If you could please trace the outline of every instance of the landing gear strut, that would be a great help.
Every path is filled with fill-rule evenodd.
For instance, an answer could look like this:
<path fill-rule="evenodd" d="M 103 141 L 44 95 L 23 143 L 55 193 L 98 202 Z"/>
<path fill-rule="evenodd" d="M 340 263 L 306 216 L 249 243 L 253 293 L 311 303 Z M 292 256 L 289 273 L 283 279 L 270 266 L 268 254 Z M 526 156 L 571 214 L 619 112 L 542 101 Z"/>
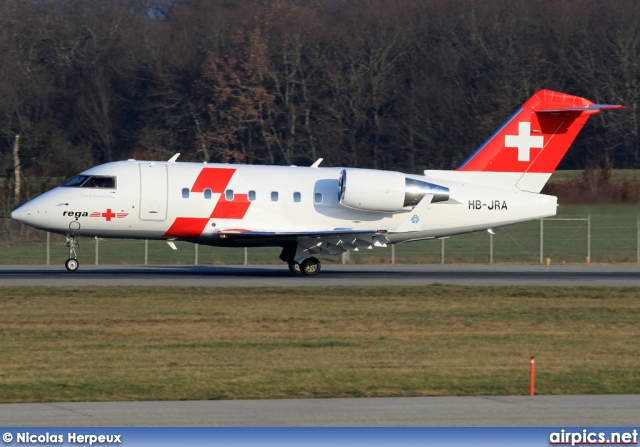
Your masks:
<path fill-rule="evenodd" d="M 287 261 L 290 272 L 296 275 L 314 276 L 320 272 L 321 267 L 321 263 L 317 258 L 313 257 L 306 258 L 300 263 L 296 262 L 295 257 L 297 249 L 297 244 L 294 242 L 285 244 L 279 258 L 286 263 Z"/>
<path fill-rule="evenodd" d="M 79 263 L 77 259 L 76 248 L 78 245 L 77 237 L 74 235 L 66 235 L 66 245 L 69 251 L 69 258 L 65 263 L 65 268 L 69 271 L 75 271 L 79 268 Z"/>

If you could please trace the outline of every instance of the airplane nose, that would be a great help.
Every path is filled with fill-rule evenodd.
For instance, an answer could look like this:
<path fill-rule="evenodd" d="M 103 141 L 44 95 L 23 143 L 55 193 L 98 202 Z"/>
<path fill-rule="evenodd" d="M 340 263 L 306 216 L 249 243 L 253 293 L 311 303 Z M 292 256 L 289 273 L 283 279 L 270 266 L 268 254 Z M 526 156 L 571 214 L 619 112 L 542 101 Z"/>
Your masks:
<path fill-rule="evenodd" d="M 35 228 L 46 229 L 49 222 L 49 217 L 45 208 L 39 206 L 35 206 L 38 199 L 31 200 L 33 201 L 28 202 L 11 212 L 11 218 L 17 221 Z"/>
<path fill-rule="evenodd" d="M 23 206 L 20 207 L 11 212 L 11 218 L 19 222 L 23 223 L 27 223 L 26 221 L 28 220 L 30 212 L 30 208 L 23 205 Z"/>

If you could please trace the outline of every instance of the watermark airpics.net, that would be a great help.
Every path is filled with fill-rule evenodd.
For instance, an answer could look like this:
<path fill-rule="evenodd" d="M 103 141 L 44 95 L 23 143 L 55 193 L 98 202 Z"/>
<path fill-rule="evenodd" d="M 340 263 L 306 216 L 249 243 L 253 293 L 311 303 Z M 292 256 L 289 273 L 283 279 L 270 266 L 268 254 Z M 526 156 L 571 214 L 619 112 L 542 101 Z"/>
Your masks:
<path fill-rule="evenodd" d="M 549 436 L 549 445 L 568 445 L 572 446 L 585 445 L 638 445 L 638 433 L 637 429 L 627 431 L 613 432 L 597 431 L 584 429 L 580 431 L 573 431 L 563 429 L 557 432 L 552 432 Z"/>

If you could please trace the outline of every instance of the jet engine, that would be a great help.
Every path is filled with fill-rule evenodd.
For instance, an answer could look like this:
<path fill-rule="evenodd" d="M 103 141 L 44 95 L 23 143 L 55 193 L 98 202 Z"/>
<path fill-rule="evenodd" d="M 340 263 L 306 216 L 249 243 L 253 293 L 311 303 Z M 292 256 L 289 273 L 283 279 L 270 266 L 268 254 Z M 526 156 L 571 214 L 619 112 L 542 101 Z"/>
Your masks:
<path fill-rule="evenodd" d="M 419 180 L 408 178 L 401 172 L 360 169 L 344 169 L 341 173 L 338 185 L 339 202 L 346 207 L 361 210 L 383 212 L 397 212 L 406 210 L 418 204 L 425 195 L 430 194 L 434 196 L 431 202 L 441 202 L 449 199 L 449 189 L 445 187 Z"/>

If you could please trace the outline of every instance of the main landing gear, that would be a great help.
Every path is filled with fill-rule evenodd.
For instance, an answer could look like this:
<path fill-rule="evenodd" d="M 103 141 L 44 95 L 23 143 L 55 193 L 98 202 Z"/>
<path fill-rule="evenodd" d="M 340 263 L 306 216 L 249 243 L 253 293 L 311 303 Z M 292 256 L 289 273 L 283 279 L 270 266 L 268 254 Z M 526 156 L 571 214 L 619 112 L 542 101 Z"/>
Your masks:
<path fill-rule="evenodd" d="M 78 245 L 77 237 L 74 235 L 66 235 L 66 245 L 69 251 L 69 258 L 65 263 L 65 268 L 69 271 L 75 271 L 79 268 L 79 263 L 77 259 L 76 248 Z"/>
<path fill-rule="evenodd" d="M 280 258 L 282 261 L 287 262 L 290 272 L 295 275 L 313 276 L 318 274 L 321 269 L 321 261 L 314 257 L 310 257 L 305 259 L 299 263 L 295 261 L 295 256 L 297 249 L 297 243 L 291 243 L 284 246 Z"/>
<path fill-rule="evenodd" d="M 312 276 L 316 275 L 320 272 L 321 268 L 321 261 L 314 257 L 310 257 L 302 261 L 302 263 L 298 263 L 294 261 L 288 262 L 289 269 L 293 274 L 298 275 Z"/>

